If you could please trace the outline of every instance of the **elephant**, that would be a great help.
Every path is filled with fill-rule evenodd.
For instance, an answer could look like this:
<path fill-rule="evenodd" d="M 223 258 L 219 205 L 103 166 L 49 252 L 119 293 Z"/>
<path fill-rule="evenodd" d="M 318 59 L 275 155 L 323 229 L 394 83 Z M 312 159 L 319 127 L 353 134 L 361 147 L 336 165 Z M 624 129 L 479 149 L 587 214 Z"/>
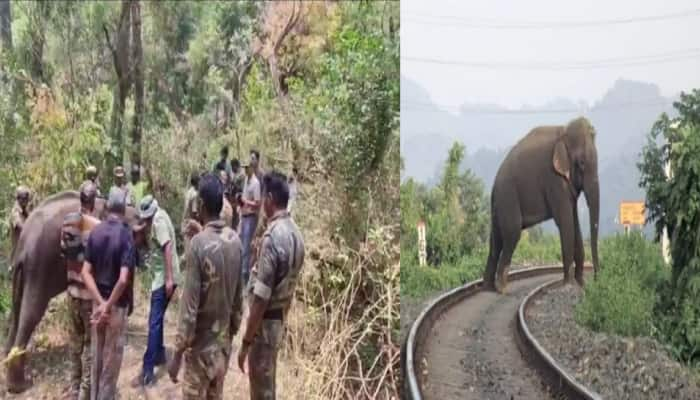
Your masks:
<path fill-rule="evenodd" d="M 570 271 L 571 263 L 575 262 L 575 279 L 580 286 L 584 284 L 583 273 L 584 249 L 576 202 L 583 190 L 589 211 L 591 250 L 595 278 L 598 268 L 599 187 L 597 152 L 595 144 L 595 129 L 586 118 L 581 117 L 570 121 L 566 126 L 542 126 L 534 128 L 511 149 L 500 166 L 494 181 L 491 194 L 491 227 L 488 259 L 483 277 L 484 289 L 505 293 L 507 288 L 507 272 L 522 230 L 549 219 L 553 218 L 559 230 L 564 278 L 565 283 L 572 283 Z"/>
<path fill-rule="evenodd" d="M 63 219 L 66 214 L 80 210 L 80 197 L 77 191 L 65 191 L 47 198 L 33 210 L 27 219 L 19 237 L 16 249 L 12 253 L 11 265 L 13 269 L 12 276 L 12 306 L 9 332 L 4 350 L 5 354 L 11 353 L 6 359 L 8 391 L 16 393 L 27 389 L 32 384 L 24 375 L 26 356 L 24 351 L 35 328 L 42 318 L 50 300 L 67 289 L 67 276 L 66 265 L 60 251 L 60 233 Z M 102 219 L 106 218 L 105 200 L 98 197 L 95 201 L 95 215 Z M 132 225 L 137 219 L 136 209 L 127 206 L 126 221 Z"/>

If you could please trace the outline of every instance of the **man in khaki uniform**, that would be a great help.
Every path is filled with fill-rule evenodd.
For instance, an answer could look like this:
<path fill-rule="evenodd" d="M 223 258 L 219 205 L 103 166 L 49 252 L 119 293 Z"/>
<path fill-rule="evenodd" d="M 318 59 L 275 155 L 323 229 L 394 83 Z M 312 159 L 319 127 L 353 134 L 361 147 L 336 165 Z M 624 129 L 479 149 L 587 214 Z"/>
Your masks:
<path fill-rule="evenodd" d="M 300 232 L 286 210 L 289 197 L 289 191 L 286 176 L 272 171 L 264 176 L 263 208 L 269 223 L 264 235 L 257 262 L 253 267 L 249 289 L 249 314 L 238 357 L 238 365 L 245 374 L 244 363 L 248 359 L 251 400 L 266 400 L 275 399 L 276 393 L 275 383 L 277 354 L 284 335 L 284 320 L 287 315 L 304 260 L 304 243 Z"/>
<path fill-rule="evenodd" d="M 90 181 L 96 185 L 97 191 L 97 197 L 102 197 L 102 195 L 100 189 L 100 185 L 97 168 L 93 165 L 89 165 L 86 169 L 86 179 Z"/>
<path fill-rule="evenodd" d="M 11 240 L 12 249 L 14 250 L 24 224 L 31 210 L 30 204 L 31 198 L 31 192 L 26 186 L 20 186 L 16 189 L 15 196 L 15 202 L 11 210 L 10 215 L 9 233 Z"/>
<path fill-rule="evenodd" d="M 215 175 L 208 174 L 201 178 L 198 194 L 201 200 L 200 215 L 204 228 L 192 238 L 189 251 L 186 256 L 187 264 L 180 307 L 179 321 L 175 345 L 175 353 L 169 367 L 169 373 L 172 380 L 176 382 L 183 354 L 185 358 L 185 374 L 183 384 L 183 399 L 221 399 L 223 395 L 223 383 L 232 349 L 232 340 L 240 327 L 242 288 L 240 275 L 241 259 L 241 244 L 236 233 L 225 225 L 220 216 L 223 200 L 223 186 Z"/>
<path fill-rule="evenodd" d="M 193 171 L 190 177 L 190 185 L 185 194 L 185 201 L 182 219 L 180 227 L 184 240 L 185 255 L 189 248 L 189 244 L 191 237 L 187 228 L 189 221 L 197 221 L 198 219 L 197 190 L 199 182 L 199 173 Z"/>
<path fill-rule="evenodd" d="M 69 314 L 69 355 L 71 363 L 71 379 L 69 393 L 70 399 L 86 400 L 90 398 L 90 373 L 92 361 L 90 345 L 90 318 L 92 311 L 92 297 L 82 281 L 81 272 L 84 260 L 84 251 L 90 232 L 101 221 L 93 216 L 96 194 L 96 185 L 90 181 L 85 181 L 80 188 L 80 194 L 81 208 L 80 212 L 69 213 L 64 218 L 61 234 L 61 250 L 66 263 L 68 285 L 66 298 Z"/>

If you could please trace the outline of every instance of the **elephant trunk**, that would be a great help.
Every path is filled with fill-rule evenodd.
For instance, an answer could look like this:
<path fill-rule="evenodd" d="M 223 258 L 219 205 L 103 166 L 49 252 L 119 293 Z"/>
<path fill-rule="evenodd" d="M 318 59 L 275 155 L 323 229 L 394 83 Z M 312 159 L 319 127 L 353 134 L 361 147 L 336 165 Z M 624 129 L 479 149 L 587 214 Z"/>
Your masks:
<path fill-rule="evenodd" d="M 584 183 L 584 192 L 589 210 L 590 230 L 590 235 L 592 258 L 594 270 L 594 278 L 596 278 L 599 266 L 598 257 L 598 238 L 599 216 L 599 184 L 597 174 L 596 174 Z"/>

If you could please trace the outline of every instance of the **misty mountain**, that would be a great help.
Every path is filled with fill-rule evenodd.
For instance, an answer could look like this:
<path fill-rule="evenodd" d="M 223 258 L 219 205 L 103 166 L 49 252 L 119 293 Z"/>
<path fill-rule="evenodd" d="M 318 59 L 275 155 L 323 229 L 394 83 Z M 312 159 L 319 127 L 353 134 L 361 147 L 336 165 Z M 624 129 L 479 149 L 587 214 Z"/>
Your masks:
<path fill-rule="evenodd" d="M 618 79 L 602 98 L 590 105 L 577 99 L 555 98 L 540 106 L 525 105 L 517 111 L 493 104 L 466 104 L 457 109 L 447 110 L 431 102 L 428 92 L 410 79 L 401 77 L 401 152 L 406 166 L 402 179 L 408 176 L 428 184 L 434 184 L 439 178 L 449 147 L 457 140 L 468 148 L 462 168 L 469 168 L 483 180 L 489 193 L 499 166 L 511 146 L 535 126 L 565 123 L 581 114 L 590 119 L 597 132 L 596 143 L 598 151 L 601 200 L 600 231 L 602 235 L 622 230 L 616 221 L 620 200 L 644 200 L 644 191 L 638 187 L 639 173 L 636 164 L 650 128 L 661 113 L 666 112 L 673 115 L 672 103 L 676 98 L 664 98 L 655 84 Z M 579 206 L 582 227 L 588 236 L 588 211 L 582 196 Z M 554 223 L 545 224 L 545 230 L 554 231 Z"/>

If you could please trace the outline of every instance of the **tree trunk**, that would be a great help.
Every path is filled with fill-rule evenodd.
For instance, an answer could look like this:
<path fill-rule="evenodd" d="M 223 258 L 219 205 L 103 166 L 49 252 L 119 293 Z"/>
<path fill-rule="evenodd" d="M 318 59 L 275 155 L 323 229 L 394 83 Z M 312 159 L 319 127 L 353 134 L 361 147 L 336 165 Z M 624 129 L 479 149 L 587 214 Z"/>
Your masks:
<path fill-rule="evenodd" d="M 121 13 L 117 30 L 117 41 L 116 46 L 112 45 L 107 27 L 103 27 L 107 43 L 113 57 L 113 61 L 117 78 L 117 86 L 114 92 L 112 114 L 110 124 L 110 133 L 113 145 L 113 151 L 108 158 L 111 162 L 107 166 L 109 169 L 117 164 L 122 164 L 124 155 L 123 124 L 123 120 L 125 108 L 125 104 L 131 84 L 131 73 L 129 70 L 129 59 L 131 16 L 131 5 L 129 0 L 122 0 L 121 9 Z"/>
<path fill-rule="evenodd" d="M 0 39 L 2 43 L 2 50 L 6 52 L 8 51 L 12 51 L 13 45 L 11 25 L 12 18 L 11 17 L 11 5 L 9 0 L 0 0 Z"/>
<path fill-rule="evenodd" d="M 46 40 L 45 41 L 46 23 L 47 25 L 51 5 L 47 2 L 40 2 L 35 5 L 37 7 L 34 12 L 34 17 L 33 26 L 30 32 L 31 42 L 30 69 L 31 75 L 33 80 L 42 82 L 46 81 L 44 73 L 43 56 L 44 47 Z"/>
<path fill-rule="evenodd" d="M 137 0 L 132 2 L 132 30 L 133 52 L 133 76 L 135 100 L 135 110 L 133 120 L 133 124 L 131 150 L 131 164 L 141 166 L 141 146 L 144 115 L 144 87 L 143 64 L 143 54 L 141 34 L 141 25 L 140 2 Z"/>

